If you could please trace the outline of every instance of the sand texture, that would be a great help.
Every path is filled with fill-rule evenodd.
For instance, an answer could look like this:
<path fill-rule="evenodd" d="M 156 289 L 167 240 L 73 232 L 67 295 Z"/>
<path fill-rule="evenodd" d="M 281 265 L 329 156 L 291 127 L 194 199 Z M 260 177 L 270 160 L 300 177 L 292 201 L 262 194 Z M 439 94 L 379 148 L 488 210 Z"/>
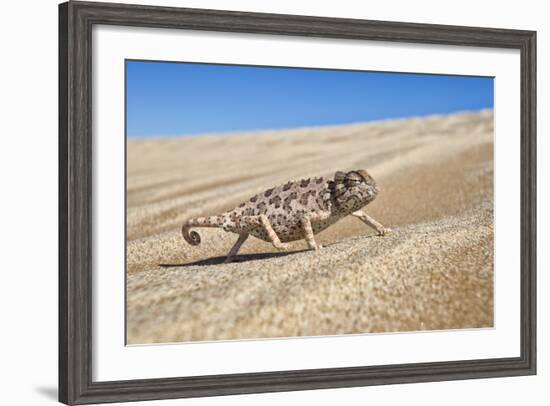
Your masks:
<path fill-rule="evenodd" d="M 480 112 L 342 126 L 226 135 L 129 140 L 127 147 L 127 342 L 131 344 L 209 340 L 304 336 L 491 327 L 493 323 L 493 112 Z M 257 193 L 290 180 L 361 168 L 367 169 L 382 189 L 377 199 L 364 210 L 394 232 L 382 238 L 356 218 L 346 218 L 316 236 L 324 247 L 319 253 L 307 250 L 305 241 L 293 242 L 290 251 L 280 252 L 267 243 L 251 237 L 243 244 L 237 263 L 221 263 L 238 236 L 219 229 L 200 229 L 202 245 L 188 246 L 180 235 L 181 222 L 190 217 L 215 214 L 233 207 Z"/>

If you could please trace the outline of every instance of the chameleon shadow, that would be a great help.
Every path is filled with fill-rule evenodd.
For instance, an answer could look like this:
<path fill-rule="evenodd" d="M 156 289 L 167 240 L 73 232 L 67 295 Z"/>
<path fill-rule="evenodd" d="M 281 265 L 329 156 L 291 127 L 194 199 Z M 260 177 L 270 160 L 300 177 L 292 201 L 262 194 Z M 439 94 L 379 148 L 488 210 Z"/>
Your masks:
<path fill-rule="evenodd" d="M 274 258 L 282 257 L 308 251 L 307 249 L 298 250 L 283 252 L 262 253 L 256 254 L 245 254 L 237 255 L 232 262 L 233 263 L 245 262 L 269 259 Z M 160 267 L 165 268 L 178 267 L 201 266 L 220 265 L 225 263 L 226 256 L 221 256 L 217 257 L 213 257 L 188 263 L 177 263 L 173 264 L 163 263 L 159 264 Z"/>

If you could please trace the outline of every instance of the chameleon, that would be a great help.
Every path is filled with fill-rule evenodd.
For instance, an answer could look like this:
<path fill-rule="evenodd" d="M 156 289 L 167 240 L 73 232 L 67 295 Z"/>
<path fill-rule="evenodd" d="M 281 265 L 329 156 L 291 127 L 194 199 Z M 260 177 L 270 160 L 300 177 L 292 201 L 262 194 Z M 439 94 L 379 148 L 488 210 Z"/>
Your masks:
<path fill-rule="evenodd" d="M 355 216 L 372 228 L 381 236 L 388 234 L 392 230 L 385 227 L 367 214 L 362 209 L 376 198 L 380 190 L 373 178 L 366 170 L 360 169 L 346 172 L 338 171 L 331 177 L 317 177 L 290 181 L 283 185 L 271 188 L 253 196 L 233 209 L 219 215 L 189 219 L 182 224 L 182 235 L 186 242 L 192 245 L 199 245 L 201 241 L 200 235 L 190 228 L 197 227 L 217 227 L 229 232 L 238 234 L 238 239 L 227 255 L 225 262 L 233 261 L 240 248 L 250 235 L 270 243 L 279 250 L 287 250 L 289 246 L 288 242 L 305 239 L 310 249 L 318 250 L 322 247 L 315 241 L 315 235 L 348 215 Z"/>

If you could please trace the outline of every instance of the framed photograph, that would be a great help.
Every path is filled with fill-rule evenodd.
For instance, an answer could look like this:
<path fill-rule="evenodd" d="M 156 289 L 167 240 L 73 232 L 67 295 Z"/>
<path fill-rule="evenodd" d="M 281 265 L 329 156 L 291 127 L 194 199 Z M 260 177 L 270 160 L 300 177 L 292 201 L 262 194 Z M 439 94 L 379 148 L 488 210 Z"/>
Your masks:
<path fill-rule="evenodd" d="M 68 405 L 525 375 L 536 374 L 536 33 L 531 31 L 374 21 L 71 1 L 59 6 L 59 400 Z"/>

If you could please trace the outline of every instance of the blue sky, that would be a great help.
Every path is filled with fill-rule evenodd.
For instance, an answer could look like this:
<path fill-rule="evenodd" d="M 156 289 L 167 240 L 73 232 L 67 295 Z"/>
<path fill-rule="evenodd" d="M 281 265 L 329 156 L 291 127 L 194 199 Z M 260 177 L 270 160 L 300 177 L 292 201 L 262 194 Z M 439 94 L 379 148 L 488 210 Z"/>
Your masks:
<path fill-rule="evenodd" d="M 476 77 L 305 69 L 160 62 L 127 61 L 127 135 L 133 137 L 184 135 L 332 125 L 387 119 L 450 113 L 460 111 L 493 108 L 493 79 Z"/>

